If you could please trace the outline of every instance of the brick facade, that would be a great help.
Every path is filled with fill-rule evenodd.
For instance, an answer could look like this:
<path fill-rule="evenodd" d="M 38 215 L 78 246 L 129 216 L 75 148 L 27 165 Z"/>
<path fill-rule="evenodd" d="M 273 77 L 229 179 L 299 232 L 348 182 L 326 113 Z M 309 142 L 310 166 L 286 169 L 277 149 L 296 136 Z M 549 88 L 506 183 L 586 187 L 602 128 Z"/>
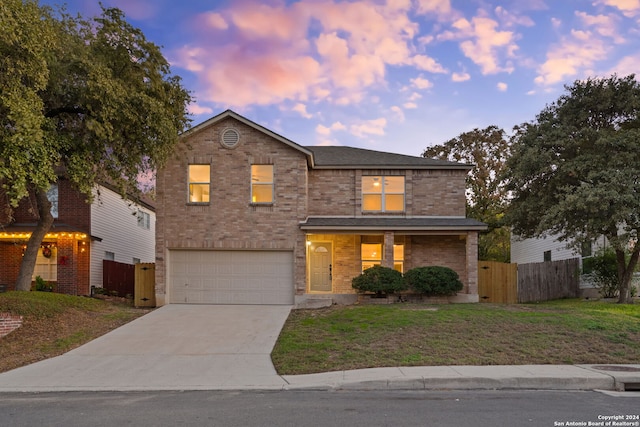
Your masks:
<path fill-rule="evenodd" d="M 192 133 L 184 136 L 173 157 L 157 174 L 156 297 L 159 305 L 163 304 L 168 291 L 167 258 L 171 249 L 238 250 L 282 249 L 294 251 L 294 293 L 299 297 L 310 293 L 307 246 L 307 241 L 332 242 L 332 294 L 355 294 L 350 281 L 361 272 L 362 264 L 360 250 L 363 236 L 376 235 L 385 243 L 384 264 L 393 266 L 393 243 L 402 240 L 405 249 L 404 269 L 428 265 L 445 265 L 457 271 L 465 286 L 464 293 L 477 292 L 477 247 L 477 233 L 468 231 L 447 231 L 415 234 L 390 230 L 308 234 L 299 227 L 309 216 L 322 216 L 359 218 L 377 215 L 362 212 L 361 178 L 365 175 L 400 175 L 405 177 L 405 211 L 395 215 L 401 217 L 465 217 L 465 180 L 467 171 L 463 169 L 399 169 L 315 168 L 310 166 L 308 153 L 301 147 L 295 147 L 266 130 L 231 116 L 221 115 L 220 119 L 207 122 Z M 274 203 L 264 205 L 252 204 L 250 200 L 251 164 L 270 164 L 274 166 Z M 188 203 L 188 164 L 208 164 L 211 168 L 210 202 L 202 204 Z M 222 131 L 235 128 L 241 139 L 235 148 L 224 147 L 220 142 Z"/>
<path fill-rule="evenodd" d="M 76 237 L 76 233 L 89 232 L 91 219 L 90 206 L 87 202 L 86 197 L 74 189 L 70 181 L 61 178 L 58 182 L 58 216 L 55 220 L 49 233 L 58 233 L 57 237 L 47 238 L 45 242 L 53 244 L 57 247 L 57 280 L 52 282 L 57 292 L 75 295 L 89 295 L 89 253 L 90 245 L 88 239 L 84 240 L 84 252 L 79 249 L 83 242 Z M 28 241 L 24 238 L 7 238 L 0 241 L 0 284 L 6 284 L 8 290 L 14 290 L 22 259 L 23 248 Z M 18 206 L 13 212 L 13 221 L 9 221 L 8 210 L 4 209 L 0 224 L 8 225 L 15 224 L 35 224 L 38 217 L 33 195 L 21 200 Z"/>
<path fill-rule="evenodd" d="M 22 316 L 11 315 L 10 313 L 0 313 L 0 339 L 22 326 L 23 320 Z"/>

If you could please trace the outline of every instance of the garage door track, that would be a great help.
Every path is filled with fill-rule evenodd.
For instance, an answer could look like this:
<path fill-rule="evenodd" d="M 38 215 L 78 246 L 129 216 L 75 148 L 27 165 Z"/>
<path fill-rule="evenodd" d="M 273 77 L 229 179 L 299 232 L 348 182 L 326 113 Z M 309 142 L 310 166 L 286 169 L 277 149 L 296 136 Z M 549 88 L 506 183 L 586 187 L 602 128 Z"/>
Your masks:
<path fill-rule="evenodd" d="M 161 390 L 280 389 L 286 384 L 277 374 L 271 361 L 270 354 L 292 306 L 236 305 L 175 305 L 164 306 L 64 355 L 0 374 L 0 391 L 63 391 L 86 390 L 96 391 Z"/>

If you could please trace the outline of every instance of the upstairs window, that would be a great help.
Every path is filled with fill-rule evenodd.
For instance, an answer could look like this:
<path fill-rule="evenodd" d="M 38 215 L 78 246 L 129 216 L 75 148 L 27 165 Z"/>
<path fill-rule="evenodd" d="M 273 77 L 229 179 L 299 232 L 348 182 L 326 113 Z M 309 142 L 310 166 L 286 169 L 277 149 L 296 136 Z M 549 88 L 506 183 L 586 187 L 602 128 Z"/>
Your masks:
<path fill-rule="evenodd" d="M 364 176 L 362 179 L 362 210 L 368 212 L 403 212 L 405 201 L 405 180 L 403 176 Z"/>
<path fill-rule="evenodd" d="M 53 183 L 47 192 L 47 198 L 51 205 L 51 209 L 50 211 L 53 217 L 54 218 L 58 218 L 58 208 L 59 208 L 58 204 L 59 196 L 58 185 Z"/>
<path fill-rule="evenodd" d="M 137 220 L 138 226 L 143 228 L 146 229 L 150 229 L 150 214 L 141 210 L 137 210 Z"/>
<path fill-rule="evenodd" d="M 188 201 L 191 203 L 210 203 L 210 165 L 196 164 L 192 164 L 188 166 Z"/>
<path fill-rule="evenodd" d="M 251 203 L 273 203 L 274 199 L 274 182 L 273 165 L 251 165 Z"/>

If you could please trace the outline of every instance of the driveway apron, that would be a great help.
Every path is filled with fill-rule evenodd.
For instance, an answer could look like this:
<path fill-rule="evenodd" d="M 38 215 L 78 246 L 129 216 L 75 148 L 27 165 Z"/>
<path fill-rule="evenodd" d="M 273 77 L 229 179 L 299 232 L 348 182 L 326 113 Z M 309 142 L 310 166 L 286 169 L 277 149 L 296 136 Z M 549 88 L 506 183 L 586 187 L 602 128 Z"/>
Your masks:
<path fill-rule="evenodd" d="M 80 391 L 179 390 L 264 389 L 281 389 L 286 383 L 276 372 L 269 355 L 290 312 L 291 306 L 229 305 L 172 305 L 164 306 L 64 355 L 0 374 L 0 391 Z"/>

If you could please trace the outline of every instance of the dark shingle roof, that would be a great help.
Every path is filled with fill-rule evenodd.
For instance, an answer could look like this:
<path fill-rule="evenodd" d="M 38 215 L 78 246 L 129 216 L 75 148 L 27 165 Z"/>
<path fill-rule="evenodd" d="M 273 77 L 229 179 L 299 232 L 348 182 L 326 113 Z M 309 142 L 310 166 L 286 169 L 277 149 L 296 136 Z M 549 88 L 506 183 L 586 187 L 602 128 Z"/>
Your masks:
<path fill-rule="evenodd" d="M 390 230 L 426 231 L 443 230 L 451 231 L 476 230 L 484 230 L 487 228 L 486 224 L 471 218 L 455 217 L 422 217 L 416 218 L 394 217 L 309 217 L 306 221 L 300 224 L 302 230 L 324 229 L 357 230 L 377 230 L 381 229 Z"/>
<path fill-rule="evenodd" d="M 428 158 L 383 152 L 352 147 L 340 146 L 305 146 L 305 148 L 313 153 L 314 167 L 363 167 L 386 168 L 421 168 L 431 169 L 436 168 L 453 169 L 471 169 L 472 165 Z"/>

